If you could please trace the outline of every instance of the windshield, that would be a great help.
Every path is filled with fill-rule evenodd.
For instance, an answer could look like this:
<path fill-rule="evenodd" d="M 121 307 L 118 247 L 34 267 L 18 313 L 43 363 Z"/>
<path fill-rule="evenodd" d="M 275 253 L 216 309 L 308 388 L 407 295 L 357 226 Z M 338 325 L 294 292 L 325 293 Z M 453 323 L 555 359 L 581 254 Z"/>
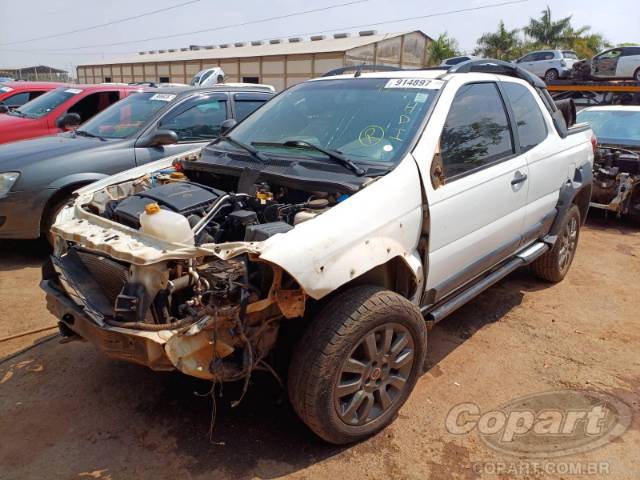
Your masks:
<path fill-rule="evenodd" d="M 80 130 L 96 136 L 107 138 L 125 138 L 138 132 L 155 113 L 173 100 L 177 95 L 169 94 L 148 92 L 132 93 L 123 100 L 114 104 L 84 124 Z"/>
<path fill-rule="evenodd" d="M 202 74 L 201 72 L 200 72 L 193 77 L 190 83 L 191 86 L 195 86 L 199 85 L 200 78 Z"/>
<path fill-rule="evenodd" d="M 303 146 L 281 145 L 285 142 L 299 141 L 307 142 L 325 149 L 337 151 L 356 162 L 397 162 L 415 136 L 428 109 L 434 99 L 441 82 L 425 79 L 411 79 L 363 78 L 361 79 L 324 80 L 301 83 L 281 93 L 252 114 L 231 131 L 231 135 L 234 139 L 269 153 L 326 158 L 325 154 Z M 229 143 L 223 143 L 221 148 L 236 148 Z"/>
<path fill-rule="evenodd" d="M 39 118 L 51 112 L 72 97 L 83 92 L 83 89 L 69 88 L 59 88 L 46 93 L 16 109 L 10 114 L 13 114 L 30 118 Z"/>
<path fill-rule="evenodd" d="M 640 145 L 640 111 L 601 111 L 593 110 L 579 112 L 577 117 L 579 122 L 585 122 L 589 123 L 599 142 L 604 143 L 635 145 Z"/>

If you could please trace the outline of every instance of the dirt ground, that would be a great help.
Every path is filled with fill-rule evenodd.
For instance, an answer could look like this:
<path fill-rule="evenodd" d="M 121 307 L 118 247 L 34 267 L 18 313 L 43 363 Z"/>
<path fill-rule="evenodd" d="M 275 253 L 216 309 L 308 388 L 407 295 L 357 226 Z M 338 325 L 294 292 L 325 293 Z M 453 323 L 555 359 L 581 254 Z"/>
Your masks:
<path fill-rule="evenodd" d="M 257 373 L 243 402 L 235 409 L 228 404 L 240 394 L 237 386 L 225 386 L 224 399 L 219 399 L 212 444 L 208 437 L 211 403 L 206 383 L 175 374 L 156 373 L 134 365 L 109 361 L 87 343 L 60 344 L 57 339 L 41 343 L 21 354 L 14 354 L 50 336 L 49 331 L 0 343 L 0 427 L 0 479 L 108 479 L 179 478 L 183 479 L 272 478 L 398 478 L 435 479 L 516 478 L 511 473 L 499 474 L 488 466 L 527 461 L 489 449 L 475 433 L 452 435 L 444 428 L 448 410 L 462 402 L 475 402 L 483 409 L 492 409 L 524 395 L 563 389 L 595 390 L 612 394 L 632 408 L 634 416 L 630 427 L 620 438 L 596 450 L 559 459 L 564 462 L 605 462 L 607 472 L 585 478 L 640 479 L 640 229 L 616 220 L 594 215 L 584 229 L 572 269 L 563 283 L 551 286 L 534 279 L 527 271 L 518 271 L 436 326 L 429 334 L 429 368 L 395 422 L 383 432 L 363 443 L 346 447 L 329 446 L 318 439 L 297 419 L 273 378 Z M 40 265 L 47 252 L 40 242 L 0 242 L 0 337 L 56 323 L 45 307 L 44 296 L 38 287 Z M 550 475 L 534 472 L 530 478 L 580 478 L 574 475 Z"/>

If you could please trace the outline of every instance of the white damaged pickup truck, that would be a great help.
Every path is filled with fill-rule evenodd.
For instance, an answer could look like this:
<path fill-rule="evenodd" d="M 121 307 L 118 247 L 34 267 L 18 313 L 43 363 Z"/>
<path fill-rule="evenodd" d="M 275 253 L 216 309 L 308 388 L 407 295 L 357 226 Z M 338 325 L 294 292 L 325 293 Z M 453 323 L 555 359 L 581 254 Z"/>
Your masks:
<path fill-rule="evenodd" d="M 50 262 L 42 268 L 49 310 L 59 318 L 62 335 L 88 340 L 110 357 L 146 365 L 155 370 L 175 370 L 216 382 L 245 381 L 257 370 L 272 370 L 273 353 L 282 347 L 283 331 L 295 324 L 300 329 L 288 366 L 287 384 L 292 407 L 316 434 L 334 444 L 353 442 L 379 431 L 393 420 L 423 371 L 429 327 L 517 268 L 528 265 L 535 274 L 552 283 L 562 280 L 571 265 L 592 192 L 593 136 L 587 125 L 568 126 L 540 80 L 513 65 L 487 60 L 466 62 L 448 70 L 392 71 L 333 75 L 305 82 L 285 90 L 206 148 L 136 168 L 78 190 L 75 203 L 63 210 L 52 230 L 56 243 Z"/>

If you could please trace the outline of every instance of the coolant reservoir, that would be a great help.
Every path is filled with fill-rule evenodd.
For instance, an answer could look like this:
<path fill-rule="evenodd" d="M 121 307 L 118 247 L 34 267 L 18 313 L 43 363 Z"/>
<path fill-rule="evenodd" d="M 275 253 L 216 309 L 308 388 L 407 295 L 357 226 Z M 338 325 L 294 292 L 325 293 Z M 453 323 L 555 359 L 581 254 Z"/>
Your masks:
<path fill-rule="evenodd" d="M 152 203 L 145 206 L 145 210 L 140 216 L 141 229 L 144 233 L 165 241 L 182 243 L 192 245 L 194 244 L 194 235 L 187 219 L 182 215 L 178 213 L 161 209 L 157 203 Z"/>

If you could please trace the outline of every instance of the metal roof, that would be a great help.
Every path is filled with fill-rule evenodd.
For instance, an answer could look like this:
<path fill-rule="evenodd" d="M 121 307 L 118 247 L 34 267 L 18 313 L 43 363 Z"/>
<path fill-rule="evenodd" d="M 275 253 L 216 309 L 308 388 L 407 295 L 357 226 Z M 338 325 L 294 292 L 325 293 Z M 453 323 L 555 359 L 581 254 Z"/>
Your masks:
<path fill-rule="evenodd" d="M 144 52 L 126 57 L 114 59 L 104 62 L 80 65 L 81 66 L 164 62 L 169 61 L 183 61 L 207 59 L 222 59 L 255 57 L 338 52 L 344 52 L 362 46 L 414 32 L 412 31 L 405 32 L 341 37 L 335 39 L 335 36 L 319 40 L 297 41 L 290 41 L 286 39 L 266 41 L 259 45 L 253 45 L 259 42 L 248 42 L 243 46 L 233 46 L 235 43 L 223 44 L 227 47 L 216 46 L 212 47 L 201 47 L 197 50 L 173 49 L 164 53 L 153 52 L 155 53 Z M 416 32 L 428 37 L 424 32 L 417 30 Z"/>

